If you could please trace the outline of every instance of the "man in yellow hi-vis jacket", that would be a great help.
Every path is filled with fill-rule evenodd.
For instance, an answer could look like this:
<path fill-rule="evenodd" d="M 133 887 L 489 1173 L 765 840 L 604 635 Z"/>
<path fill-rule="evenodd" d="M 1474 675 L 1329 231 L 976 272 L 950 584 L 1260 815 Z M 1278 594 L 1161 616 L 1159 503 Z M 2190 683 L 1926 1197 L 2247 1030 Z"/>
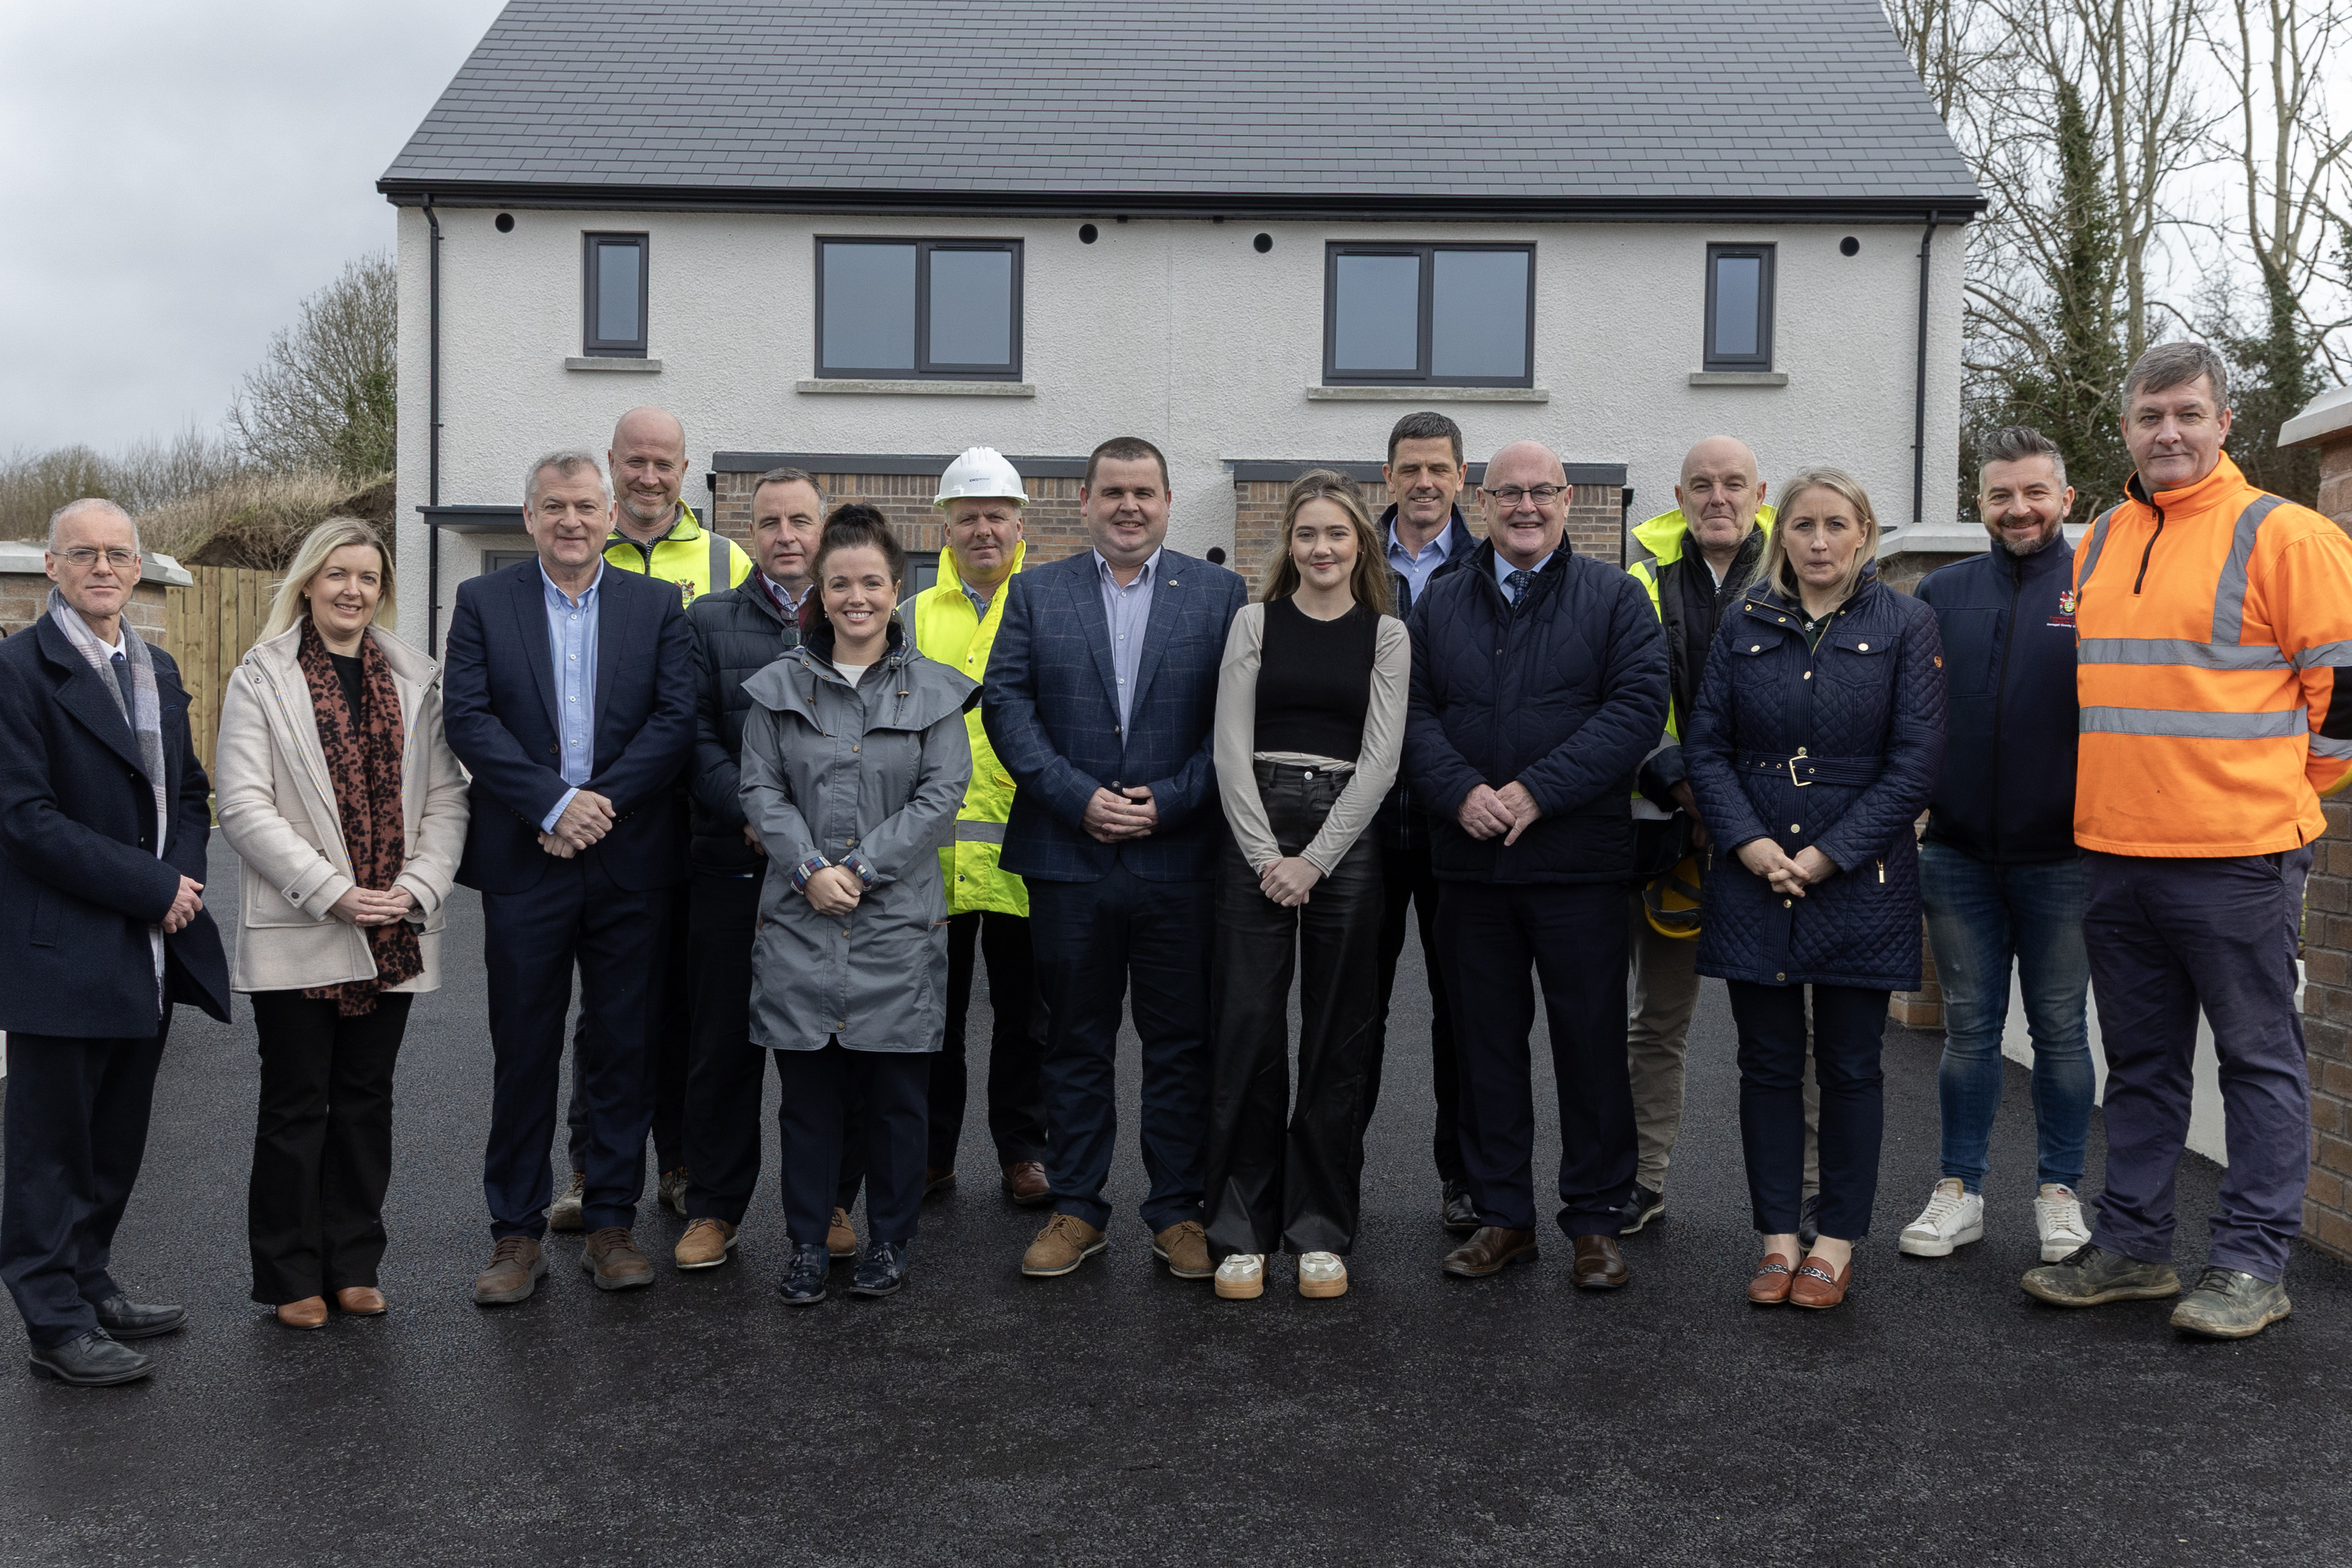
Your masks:
<path fill-rule="evenodd" d="M 988 1079 L 989 1122 L 1004 1190 L 1016 1205 L 1034 1207 L 1051 1197 L 1045 1169 L 1045 1136 L 1040 1069 L 1045 1037 L 1044 1003 L 1035 987 L 1025 886 L 998 863 L 1015 785 L 992 750 L 976 706 L 967 715 L 972 755 L 971 777 L 950 845 L 940 851 L 948 910 L 950 964 L 943 1048 L 931 1061 L 927 1194 L 951 1184 L 968 1093 L 964 1037 L 977 951 L 986 963 L 994 1017 Z M 1025 489 L 1016 470 L 992 448 L 973 447 L 944 473 L 935 505 L 943 515 L 947 543 L 940 556 L 937 584 L 914 600 L 911 633 L 922 655 L 982 682 L 1004 605 L 1004 586 L 1024 563 Z"/>

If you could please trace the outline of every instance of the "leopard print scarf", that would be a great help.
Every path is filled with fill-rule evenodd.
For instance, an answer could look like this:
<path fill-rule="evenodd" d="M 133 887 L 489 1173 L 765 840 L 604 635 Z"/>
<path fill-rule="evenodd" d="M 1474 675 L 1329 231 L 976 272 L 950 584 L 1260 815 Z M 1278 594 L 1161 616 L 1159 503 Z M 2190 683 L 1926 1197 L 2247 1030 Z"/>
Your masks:
<path fill-rule="evenodd" d="M 307 684 L 353 878 L 362 888 L 389 890 L 404 868 L 403 711 L 389 664 L 371 636 L 361 637 L 362 712 L 353 716 L 347 708 L 343 686 L 312 623 L 304 617 L 298 662 Z M 335 1001 L 340 1016 L 362 1016 L 373 1011 L 378 993 L 419 976 L 423 967 L 416 926 L 405 921 L 363 929 L 378 971 L 373 979 L 303 990 L 307 998 Z"/>

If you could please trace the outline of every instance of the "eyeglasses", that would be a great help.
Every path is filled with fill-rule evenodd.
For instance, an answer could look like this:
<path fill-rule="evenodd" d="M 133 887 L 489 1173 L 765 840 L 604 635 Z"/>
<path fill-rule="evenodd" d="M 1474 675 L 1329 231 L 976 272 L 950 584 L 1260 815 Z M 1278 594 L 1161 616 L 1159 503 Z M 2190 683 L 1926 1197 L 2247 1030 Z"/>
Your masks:
<path fill-rule="evenodd" d="M 92 547 L 81 546 L 69 548 L 55 552 L 77 569 L 88 570 L 94 566 L 102 556 L 110 566 L 118 571 L 128 571 L 138 563 L 140 557 L 137 552 L 120 549 L 101 551 Z"/>
<path fill-rule="evenodd" d="M 1547 506 L 1565 493 L 1565 487 L 1546 484 L 1531 487 L 1509 486 L 1495 489 L 1482 488 L 1482 493 L 1508 510 L 1516 510 L 1523 500 L 1533 500 L 1538 507 Z"/>

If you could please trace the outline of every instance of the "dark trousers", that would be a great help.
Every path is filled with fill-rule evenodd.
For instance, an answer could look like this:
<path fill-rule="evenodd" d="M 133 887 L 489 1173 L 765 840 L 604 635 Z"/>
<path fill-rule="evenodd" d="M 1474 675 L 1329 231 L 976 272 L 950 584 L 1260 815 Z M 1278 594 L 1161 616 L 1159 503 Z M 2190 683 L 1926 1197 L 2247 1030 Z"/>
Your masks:
<path fill-rule="evenodd" d="M 97 1328 L 95 1306 L 119 1292 L 109 1270 L 111 1239 L 124 1212 L 142 1161 L 154 1082 L 171 1022 L 167 1005 L 152 1037 L 108 1039 L 11 1034 L 5 1091 L 5 1197 L 0 1199 L 0 1272 L 37 1349 L 58 1346 Z"/>
<path fill-rule="evenodd" d="M 849 1051 L 832 1039 L 822 1049 L 773 1051 L 782 1090 L 779 1114 L 782 1148 L 782 1195 L 788 1230 L 796 1245 L 822 1242 L 844 1183 L 850 1180 L 845 1151 L 860 1145 L 866 1187 L 869 1241 L 902 1243 L 914 1237 L 923 1190 L 929 1052 Z"/>
<path fill-rule="evenodd" d="M 1884 1127 L 1881 1052 L 1890 992 L 1814 984 L 1811 989 L 1811 1056 L 1819 1093 L 1818 1157 L 1820 1183 L 1816 1223 L 1822 1236 L 1855 1242 L 1867 1235 L 1874 1201 Z M 1733 980 L 1727 983 L 1738 1032 L 1741 1127 L 1755 1229 L 1765 1235 L 1797 1234 L 1803 1194 L 1807 1135 L 1803 1084 L 1808 1037 L 1805 985 L 1774 985 Z"/>
<path fill-rule="evenodd" d="M 691 880 L 660 895 L 671 899 L 669 937 L 665 950 L 656 952 L 657 966 L 650 1005 L 654 1029 L 651 1135 L 657 1173 L 666 1173 L 686 1164 L 684 1122 L 691 1055 L 691 1022 L 688 999 L 691 989 L 690 919 Z M 569 1168 L 575 1173 L 585 1172 L 590 1124 L 587 1096 L 578 1064 L 579 1042 L 587 1028 L 584 1013 L 574 1032 L 572 1089 L 567 1108 Z"/>
<path fill-rule="evenodd" d="M 1401 849 L 1383 844 L 1380 850 L 1383 893 L 1376 959 L 1378 1011 L 1364 1102 L 1364 1117 L 1369 1123 L 1378 1098 L 1391 1001 L 1410 912 L 1416 923 L 1430 991 L 1432 1076 L 1435 1111 L 1433 1154 L 1441 1181 L 1450 1185 L 1465 1180 L 1459 1131 L 1459 1092 L 1454 1034 L 1436 934 L 1440 886 L 1433 871 L 1426 827 L 1417 823 L 1412 827 L 1410 847 Z"/>
<path fill-rule="evenodd" d="M 2312 1128 L 2304 1037 L 2295 1002 L 2295 953 L 2312 849 L 2237 858 L 2156 858 L 2087 853 L 2084 932 L 2108 1072 L 2105 1090 L 2105 1178 L 2092 1237 L 2096 1245 L 2146 1262 L 2169 1261 L 2175 1224 L 2175 1174 L 2189 1127 L 2199 1009 L 2213 1026 L 2229 1155 L 2210 1233 L 2209 1263 L 2273 1281 L 2283 1278 L 2292 1240 L 2300 1230 Z"/>
<path fill-rule="evenodd" d="M 387 1241 L 381 1213 L 391 1173 L 394 1071 L 414 994 L 384 992 L 368 1015 L 341 1017 L 333 1000 L 312 1000 L 291 989 L 251 995 L 261 1061 L 259 1104 L 248 1193 L 248 1237 L 253 1272 L 252 1300 L 278 1306 L 353 1286 L 374 1286 Z"/>
<path fill-rule="evenodd" d="M 1207 1069 L 1208 963 L 1213 911 L 1213 881 L 1147 881 L 1118 863 L 1095 882 L 1029 881 L 1032 936 L 1049 1017 L 1044 1076 L 1049 1148 L 1046 1161 L 1055 1210 L 1105 1227 L 1111 1211 L 1101 1196 L 1117 1143 L 1114 1056 L 1123 1002 L 1131 980 L 1133 1021 L 1141 1045 L 1140 1144 L 1150 1186 L 1140 1212 L 1154 1233 L 1201 1216 Z"/>
<path fill-rule="evenodd" d="M 1465 1002 L 1456 1025 L 1462 1150 L 1470 1193 L 1483 1226 L 1531 1230 L 1535 1224 L 1531 1171 L 1534 1128 L 1529 1039 L 1535 1018 L 1530 965 L 1542 990 L 1553 1061 L 1562 1144 L 1559 1174 L 1559 1226 L 1570 1236 L 1615 1234 L 1614 1213 L 1629 1197 L 1634 1176 L 1636 1147 L 1624 1038 L 1627 955 L 1623 887 L 1615 883 L 1505 885 L 1447 881 L 1441 887 L 1439 943 L 1446 986 Z"/>
<path fill-rule="evenodd" d="M 652 1006 L 659 993 L 654 981 L 668 942 L 672 889 L 627 890 L 612 882 L 593 851 L 578 859 L 552 859 L 539 885 L 520 894 L 482 894 L 489 1022 L 495 1062 L 491 1124 L 485 1157 L 485 1191 L 495 1237 L 543 1235 L 551 1186 L 550 1152 L 574 967 L 580 974 L 583 1024 L 576 1075 L 584 1084 L 591 1115 L 583 1222 L 588 1231 L 632 1225 L 644 1182 L 644 1145 L 651 1115 Z"/>
<path fill-rule="evenodd" d="M 762 1079 L 772 1054 L 751 1042 L 749 1004 L 762 877 L 697 872 L 690 887 L 689 913 L 692 1035 L 682 1157 L 692 1173 L 687 1198 L 688 1218 L 711 1217 L 740 1226 L 752 1197 L 761 1167 Z M 854 1207 L 865 1168 L 862 1125 L 853 1085 L 848 1131 L 836 1201 L 844 1209 Z"/>
<path fill-rule="evenodd" d="M 1381 901 L 1378 847 L 1360 835 L 1328 877 L 1316 883 L 1305 905 L 1286 909 L 1263 894 L 1258 875 L 1229 837 L 1222 856 L 1212 963 L 1210 1105 L 1204 1164 L 1211 1254 L 1326 1251 L 1348 1255 L 1358 1226 L 1369 1068 L 1378 1040 L 1374 986 Z M 1257 763 L 1258 787 L 1277 844 L 1285 855 L 1296 855 L 1310 842 L 1342 791 L 1345 776 Z M 1299 975 L 1301 1025 L 1296 1109 L 1291 1104 L 1287 1018 L 1294 968 Z"/>
<path fill-rule="evenodd" d="M 1046 1036 L 1046 1013 L 1037 986 L 1028 920 L 1002 911 L 972 911 L 952 917 L 948 923 L 950 965 L 942 1050 L 930 1056 L 929 1164 L 946 1170 L 955 1166 L 968 1096 L 966 1025 L 977 961 L 985 962 L 992 1016 L 987 1089 L 989 1126 L 999 1166 L 1045 1159 L 1046 1142 L 1041 1072 Z"/>

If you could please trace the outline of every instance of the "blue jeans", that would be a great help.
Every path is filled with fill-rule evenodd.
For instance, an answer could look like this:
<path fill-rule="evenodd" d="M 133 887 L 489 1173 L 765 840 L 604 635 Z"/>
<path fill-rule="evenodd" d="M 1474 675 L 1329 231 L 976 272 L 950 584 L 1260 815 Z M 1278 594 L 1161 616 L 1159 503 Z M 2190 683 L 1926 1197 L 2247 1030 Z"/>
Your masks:
<path fill-rule="evenodd" d="M 2084 872 L 2081 860 L 2008 866 L 1987 863 L 1948 846 L 1930 843 L 1921 847 L 1919 868 L 1927 923 L 1944 1000 L 1947 1037 L 1939 1070 L 1942 1175 L 1960 1178 L 1969 1193 L 1980 1193 L 2003 1078 L 2001 1042 L 2009 1009 L 2011 962 L 2019 973 L 2034 1058 L 2031 1084 L 2037 1130 L 2039 1183 L 2080 1186 L 2095 1079 L 2087 1044 L 2085 997 L 2090 969 L 2084 938 Z"/>

